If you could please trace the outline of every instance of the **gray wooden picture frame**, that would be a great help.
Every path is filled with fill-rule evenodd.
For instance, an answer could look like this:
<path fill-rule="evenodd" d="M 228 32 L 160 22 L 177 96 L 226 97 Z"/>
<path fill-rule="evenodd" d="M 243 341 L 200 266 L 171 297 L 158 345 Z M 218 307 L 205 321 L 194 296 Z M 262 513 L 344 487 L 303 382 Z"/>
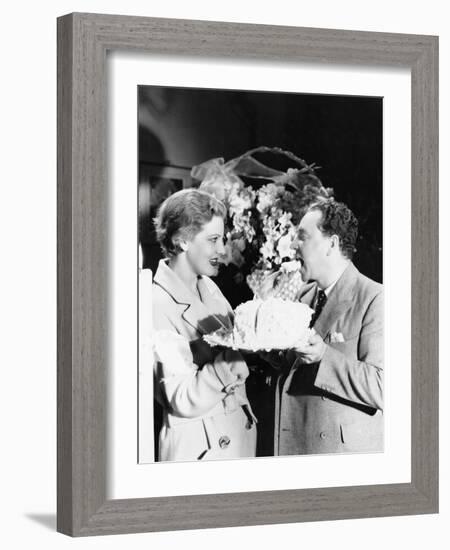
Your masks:
<path fill-rule="evenodd" d="M 74 13 L 58 18 L 58 431 L 57 530 L 75 536 L 267 524 L 413 514 L 437 513 L 438 509 L 438 37 L 428 36 L 289 27 Z M 109 197 L 105 140 L 107 94 L 106 55 L 109 50 L 134 50 L 141 53 L 223 57 L 279 61 L 305 61 L 333 64 L 385 65 L 410 68 L 412 77 L 412 234 L 410 243 L 412 254 L 412 383 L 411 406 L 412 419 L 411 483 L 117 500 L 106 499 L 106 383 L 108 359 L 108 214 Z"/>

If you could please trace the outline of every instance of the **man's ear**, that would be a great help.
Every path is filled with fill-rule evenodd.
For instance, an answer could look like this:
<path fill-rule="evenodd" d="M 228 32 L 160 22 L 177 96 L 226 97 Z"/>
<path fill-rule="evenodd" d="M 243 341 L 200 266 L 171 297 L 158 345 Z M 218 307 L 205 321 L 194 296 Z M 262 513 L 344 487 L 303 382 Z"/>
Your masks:
<path fill-rule="evenodd" d="M 340 240 L 338 236 L 334 234 L 334 235 L 331 236 L 331 249 L 335 250 L 339 250 L 340 246 Z"/>

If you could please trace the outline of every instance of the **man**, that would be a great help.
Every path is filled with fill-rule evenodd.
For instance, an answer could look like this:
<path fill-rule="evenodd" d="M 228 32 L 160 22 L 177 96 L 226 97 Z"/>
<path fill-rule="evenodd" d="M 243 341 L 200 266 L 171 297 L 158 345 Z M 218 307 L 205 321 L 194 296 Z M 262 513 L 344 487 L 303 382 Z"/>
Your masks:
<path fill-rule="evenodd" d="M 276 401 L 275 432 L 275 455 L 359 452 L 375 452 L 383 450 L 383 299 L 382 286 L 361 274 L 351 261 L 358 233 L 358 222 L 347 206 L 329 199 L 311 206 L 300 222 L 297 245 L 302 263 L 302 278 L 312 284 L 305 285 L 300 300 L 315 309 L 312 321 L 313 333 L 307 345 L 287 352 L 283 358 L 285 367 L 278 381 Z"/>

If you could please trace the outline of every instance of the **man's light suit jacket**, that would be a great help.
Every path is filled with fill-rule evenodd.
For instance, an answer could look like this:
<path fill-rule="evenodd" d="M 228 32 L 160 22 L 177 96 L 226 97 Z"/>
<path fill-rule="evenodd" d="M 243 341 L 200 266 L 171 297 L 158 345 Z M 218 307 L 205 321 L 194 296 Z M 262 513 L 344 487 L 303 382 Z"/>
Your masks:
<path fill-rule="evenodd" d="M 383 451 L 383 286 L 362 275 L 351 262 L 331 291 L 325 305 L 314 326 L 314 330 L 323 338 L 326 344 L 326 350 L 319 364 L 303 364 L 294 351 L 287 353 L 287 367 L 278 380 L 276 400 L 275 441 L 275 455 L 360 452 L 374 452 Z M 312 306 L 318 288 L 316 283 L 306 285 L 300 301 Z"/>

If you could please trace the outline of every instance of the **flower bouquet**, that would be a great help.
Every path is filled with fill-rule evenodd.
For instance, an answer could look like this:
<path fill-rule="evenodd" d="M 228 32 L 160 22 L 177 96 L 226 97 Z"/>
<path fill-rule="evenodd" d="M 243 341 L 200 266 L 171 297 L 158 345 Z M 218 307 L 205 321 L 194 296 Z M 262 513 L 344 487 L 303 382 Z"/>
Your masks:
<path fill-rule="evenodd" d="M 307 207 L 318 200 L 329 198 L 333 194 L 332 190 L 324 187 L 316 174 L 317 167 L 313 164 L 309 165 L 291 152 L 275 147 L 260 146 L 226 162 L 221 158 L 212 159 L 192 168 L 191 176 L 200 183 L 200 188 L 214 195 L 226 205 L 228 212 L 224 264 L 237 266 L 238 270 L 234 277 L 237 283 L 245 281 L 257 298 L 279 297 L 288 300 L 295 300 L 303 283 L 300 274 L 300 266 L 294 244 L 297 237 L 297 226 Z M 257 157 L 275 157 L 278 164 L 276 169 Z M 292 164 L 283 170 L 279 164 Z"/>

